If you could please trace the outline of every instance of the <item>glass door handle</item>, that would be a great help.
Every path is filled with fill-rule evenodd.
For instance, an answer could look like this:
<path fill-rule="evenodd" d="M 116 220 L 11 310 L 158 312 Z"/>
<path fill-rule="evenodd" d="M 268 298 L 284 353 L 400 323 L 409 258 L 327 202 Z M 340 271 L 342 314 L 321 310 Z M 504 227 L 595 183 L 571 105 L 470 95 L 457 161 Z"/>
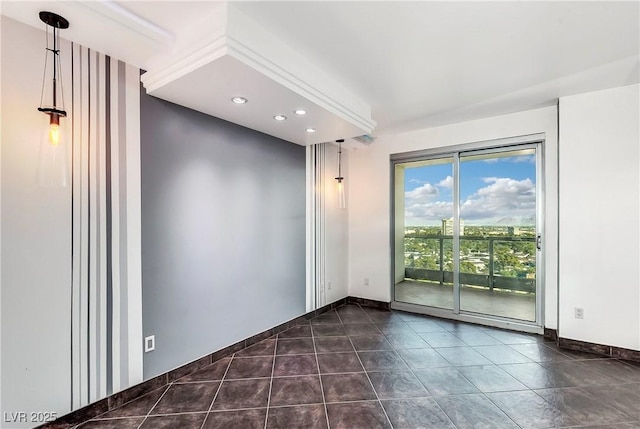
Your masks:
<path fill-rule="evenodd" d="M 537 250 L 541 250 L 542 243 L 542 239 L 541 234 L 538 234 L 536 240 L 536 244 Z"/>

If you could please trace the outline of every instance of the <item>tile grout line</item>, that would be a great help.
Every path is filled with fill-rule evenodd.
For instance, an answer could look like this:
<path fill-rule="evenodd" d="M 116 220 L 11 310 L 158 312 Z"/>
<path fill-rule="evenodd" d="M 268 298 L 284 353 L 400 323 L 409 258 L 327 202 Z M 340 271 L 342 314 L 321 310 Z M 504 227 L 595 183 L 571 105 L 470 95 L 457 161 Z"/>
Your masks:
<path fill-rule="evenodd" d="M 266 429 L 268 420 L 270 403 L 274 375 L 276 356 L 277 358 L 277 349 L 279 334 L 276 334 L 275 338 L 275 342 L 274 346 L 272 367 L 269 385 L 269 391 L 267 401 L 265 417 L 264 424 L 264 429 Z"/>
<path fill-rule="evenodd" d="M 541 396 L 537 391 L 542 390 L 552 390 L 556 391 L 569 390 L 577 390 L 583 393 L 592 399 L 598 401 L 598 397 L 597 397 L 585 388 L 592 387 L 605 387 L 618 386 L 616 385 L 591 385 L 589 386 L 574 386 L 554 388 L 530 389 L 544 400 L 545 402 L 550 403 L 547 399 Z M 614 409 L 632 418 L 632 416 L 623 410 L 617 407 L 617 402 L 613 404 L 609 404 L 605 403 L 605 405 Z M 626 422 L 610 422 L 604 424 L 615 424 L 624 423 Z M 630 384 L 639 384 L 637 383 L 627 383 Z M 555 407 L 552 403 L 551 405 Z"/>
<path fill-rule="evenodd" d="M 482 356 L 486 358 L 491 362 L 491 366 L 494 366 L 506 373 L 509 376 L 526 387 L 526 390 L 505 391 L 487 392 L 481 391 L 476 384 L 457 369 L 458 367 L 452 366 L 460 375 L 475 387 L 478 388 L 480 394 L 484 397 L 517 426 L 522 427 L 504 410 L 489 397 L 487 393 L 502 393 L 520 391 L 529 391 L 534 393 L 550 405 L 562 413 L 563 412 L 558 409 L 539 395 L 534 390 L 501 367 L 502 364 L 498 364 L 494 362 L 475 348 L 480 346 L 469 346 Z M 509 348 L 529 360 L 530 362 L 520 364 L 526 364 L 533 363 L 537 364 L 543 368 L 548 369 L 544 366 L 540 364 L 543 363 L 536 361 L 521 353 L 511 346 L 516 345 L 529 344 L 533 344 L 547 346 L 543 343 L 536 342 L 526 343 L 522 343 L 508 344 L 499 338 L 492 335 L 487 331 L 486 334 L 499 341 L 501 345 Z M 567 361 L 560 361 L 563 362 L 567 362 L 572 360 L 570 359 Z M 569 358 L 569 357 L 563 354 L 563 356 Z"/>
<path fill-rule="evenodd" d="M 476 385 L 461 372 L 458 369 L 458 367 L 451 365 L 450 367 L 453 369 L 472 385 L 477 388 L 480 394 L 484 397 L 491 403 L 503 414 L 518 427 L 521 427 L 517 422 L 500 407 L 496 404 L 487 396 L 485 392 L 481 391 Z M 406 361 L 400 353 L 398 353 L 394 346 L 394 350 L 399 356 L 407 366 L 414 376 L 425 388 L 438 407 L 450 421 L 454 427 L 456 427 L 455 423 L 451 419 L 449 415 L 443 409 L 435 398 L 429 391 L 427 387 L 416 375 L 413 369 Z M 475 350 L 473 346 L 468 345 L 463 339 L 459 337 L 452 331 L 447 331 L 448 333 L 459 339 L 469 347 L 478 353 L 482 356 L 487 358 L 479 352 Z M 497 367 L 513 378 L 518 381 L 515 377 L 512 376 L 501 368 L 496 364 L 489 359 L 492 365 Z M 491 336 L 500 342 L 505 346 L 510 346 L 498 338 Z M 433 347 L 433 349 L 439 354 L 450 364 L 451 364 L 448 360 L 437 351 L 437 348 Z M 428 341 L 418 334 L 419 336 L 429 344 Z M 534 391 L 531 389 L 525 385 L 529 391 Z M 516 349 L 510 348 L 513 350 L 519 353 Z M 409 328 L 413 330 L 410 326 Z M 525 358 L 529 358 L 525 356 Z"/>
<path fill-rule="evenodd" d="M 571 366 L 575 365 L 587 367 L 587 363 L 596 361 L 605 362 L 615 362 L 633 369 L 633 365 L 629 364 L 625 361 L 617 358 L 604 356 L 596 359 L 582 358 L 576 358 L 565 355 L 553 347 L 545 343 L 538 342 L 507 344 L 500 338 L 493 337 L 488 333 L 483 331 L 484 334 L 496 339 L 500 344 L 498 345 L 504 346 L 516 353 L 521 355 L 528 360 L 530 364 L 535 364 L 547 371 L 555 372 L 555 364 Z M 326 399 L 319 366 L 319 354 L 328 354 L 343 353 L 346 351 L 327 351 L 319 353 L 316 346 L 316 339 L 347 338 L 361 365 L 372 387 L 377 399 L 353 401 L 336 401 L 335 403 L 341 404 L 377 402 L 383 409 L 389 423 L 393 426 L 387 413 L 375 388 L 369 375 L 373 375 L 377 372 L 394 371 L 393 369 L 366 370 L 355 346 L 351 336 L 346 333 L 346 326 L 355 324 L 345 323 L 339 313 L 334 309 L 339 321 L 334 325 L 341 326 L 345 330 L 344 337 L 342 335 L 324 336 L 316 336 L 311 323 L 308 323 L 314 352 L 321 390 L 323 397 L 322 402 L 311 404 L 299 404 L 302 405 L 313 405 L 318 406 L 322 404 L 325 410 L 325 415 L 328 427 L 330 427 Z M 147 413 L 129 417 L 125 416 L 106 419 L 93 418 L 89 420 L 119 420 L 123 418 L 143 418 L 137 427 L 142 427 L 150 417 L 156 417 L 187 414 L 206 414 L 200 428 L 204 428 L 208 419 L 210 413 L 217 413 L 212 408 L 220 391 L 224 381 L 235 380 L 243 380 L 243 378 L 237 379 L 229 379 L 228 374 L 232 362 L 239 360 L 258 357 L 260 356 L 237 356 L 233 353 L 227 365 L 219 385 L 216 391 L 208 411 L 152 414 L 154 410 L 162 400 L 168 398 L 167 392 L 172 388 L 180 385 L 198 383 L 208 383 L 215 382 L 215 380 L 185 381 L 175 380 L 167 384 L 159 397 L 151 407 Z M 517 381 L 521 381 L 501 367 L 508 364 L 499 364 L 494 362 L 476 348 L 484 346 L 480 345 L 473 346 L 467 343 L 466 347 L 474 351 L 480 355 L 488 359 L 491 363 L 483 364 L 479 364 L 455 366 L 448 362 L 445 357 L 438 352 L 438 348 L 432 347 L 419 333 L 415 332 L 413 325 L 403 321 L 407 328 L 408 332 L 418 336 L 429 346 L 425 348 L 435 351 L 439 355 L 449 364 L 448 367 L 453 369 L 473 386 L 476 384 L 469 377 L 462 373 L 461 368 L 489 365 L 498 368 Z M 526 345 L 542 347 L 558 353 L 568 359 L 562 360 L 539 361 L 530 358 L 514 348 L 520 345 Z M 406 363 L 409 361 L 398 352 L 406 349 L 401 344 L 398 346 L 390 344 L 391 350 L 385 350 L 383 349 L 378 351 L 394 351 L 407 366 L 406 372 L 410 372 L 426 390 L 426 395 L 411 398 L 431 398 L 442 412 L 451 420 L 449 416 L 440 405 L 436 398 L 459 395 L 458 394 L 446 395 L 439 395 L 435 396 L 431 394 L 421 380 L 416 376 L 415 372 L 423 368 L 414 368 Z M 270 399 L 272 392 L 272 384 L 275 377 L 275 361 L 277 357 L 277 345 L 279 341 L 285 340 L 285 338 L 279 339 L 279 333 L 271 337 L 275 342 L 274 346 L 272 367 L 267 405 L 265 419 L 265 429 L 268 422 L 268 417 L 270 408 L 290 407 L 289 405 L 277 406 L 271 406 Z M 520 391 L 527 392 L 525 391 L 533 392 L 545 402 L 553 406 L 548 400 L 541 396 L 537 391 L 548 389 L 559 390 L 575 389 L 583 390 L 591 385 L 574 385 L 560 388 L 552 386 L 535 389 L 523 383 L 525 389 Z M 505 391 L 485 392 L 479 389 L 478 393 L 498 410 L 503 415 L 510 421 L 511 421 L 518 427 L 522 427 L 495 402 L 490 399 L 488 395 L 495 393 L 508 392 L 512 392 L 511 390 Z M 613 383 L 598 384 L 594 386 L 635 385 L 639 383 L 630 380 Z M 364 313 L 369 322 L 367 322 L 378 328 L 386 323 L 376 323 L 373 318 L 375 314 L 370 315 L 360 308 L 360 311 Z M 464 339 L 460 338 L 458 334 L 466 331 L 447 331 L 441 333 L 447 333 L 460 339 L 462 343 L 466 343 Z M 389 336 L 394 334 L 393 332 L 387 333 L 380 331 L 380 335 L 388 341 Z M 308 356 L 312 353 L 296 353 L 281 356 Z M 354 371 L 342 373 L 326 373 L 329 374 L 362 374 Z M 293 340 L 305 339 L 309 337 L 292 337 L 286 339 Z M 254 408 L 239 408 L 238 410 L 250 409 L 263 410 L 263 406 Z M 264 380 L 268 377 L 252 377 L 253 380 Z M 392 398 L 385 398 L 385 400 L 396 400 L 404 398 Z M 371 352 L 377 350 L 362 350 L 365 352 Z M 349 320 L 349 312 L 344 317 Z M 386 324 L 394 322 L 390 319 Z M 297 375 L 281 377 L 297 377 Z M 401 335 L 402 331 L 396 334 Z M 73 426 L 77 429 L 80 426 Z M 263 357 L 269 357 L 268 354 Z M 590 371 L 595 368 L 589 368 Z M 549 367 L 545 366 L 550 363 Z"/>
<path fill-rule="evenodd" d="M 100 422 L 109 421 L 113 421 L 144 418 L 146 414 L 144 415 L 137 415 L 125 416 L 102 418 L 95 418 L 89 421 L 96 421 Z M 183 412 L 168 413 L 164 413 L 154 414 L 153 417 L 160 417 L 181 415 L 198 414 L 206 414 L 208 411 L 181 411 Z M 84 422 L 79 425 L 81 426 L 88 422 Z"/>
<path fill-rule="evenodd" d="M 570 356 L 566 355 L 558 350 L 556 350 L 550 347 L 543 343 L 526 343 L 522 344 L 505 344 L 506 346 L 520 354 L 524 356 L 528 359 L 534 362 L 536 362 L 528 356 L 525 355 L 521 352 L 512 346 L 514 346 L 532 344 L 540 345 L 545 348 L 549 348 L 548 349 L 565 357 L 567 361 L 569 361 L 573 360 Z"/>
<path fill-rule="evenodd" d="M 433 348 L 428 342 L 428 341 L 423 338 L 409 326 L 407 322 L 403 321 L 404 323 L 411 332 L 410 333 L 419 337 L 429 348 L 433 349 Z M 395 334 L 391 333 L 388 334 L 382 331 L 381 331 L 383 336 L 384 336 L 387 341 L 395 351 L 396 347 L 389 341 L 389 335 L 402 335 L 405 333 L 404 332 L 400 334 L 396 333 Z"/>
<path fill-rule="evenodd" d="M 167 385 L 167 386 L 163 393 L 149 410 L 146 414 L 141 423 L 139 424 L 138 429 L 142 428 L 141 427 L 146 421 L 150 415 L 153 410 L 163 398 L 171 387 L 173 386 L 173 382 L 172 382 Z"/>
<path fill-rule="evenodd" d="M 384 407 L 374 386 L 365 367 L 364 366 L 360 357 L 350 337 L 347 334 L 347 338 L 348 338 L 361 365 L 365 375 L 366 376 L 375 395 L 378 403 L 384 414 L 391 429 L 393 429 L 393 425 Z M 375 322 L 369 317 L 358 303 L 358 306 L 362 312 L 366 314 L 364 315 L 369 318 L 375 327 Z M 340 315 L 336 312 L 344 328 L 344 322 L 343 324 Z"/>
<path fill-rule="evenodd" d="M 403 361 L 407 366 L 412 374 L 420 384 L 424 387 L 425 391 L 429 394 L 429 398 L 431 398 L 435 404 L 447 418 L 451 423 L 454 428 L 458 428 L 457 427 L 449 415 L 448 415 L 437 401 L 433 395 L 420 379 L 415 373 L 413 369 L 404 359 L 400 354 L 399 352 L 398 355 Z"/>
<path fill-rule="evenodd" d="M 315 339 L 316 338 L 314 332 L 313 327 L 311 323 L 309 323 L 311 334 L 312 341 L 314 349 L 314 354 L 317 368 L 318 372 L 318 376 L 321 389 L 323 407 L 324 407 L 326 423 L 327 423 L 327 428 L 330 429 L 330 425 L 327 406 L 326 401 L 324 389 L 322 381 L 321 372 L 319 366 L 318 356 Z"/>
<path fill-rule="evenodd" d="M 418 382 L 422 385 L 424 389 L 435 404 L 447 418 L 454 428 L 458 428 L 457 427 L 450 417 L 444 410 L 440 405 L 424 383 L 420 379 L 415 373 L 412 367 L 408 363 L 404 357 L 399 353 L 392 344 L 393 349 L 401 360 L 407 367 L 408 369 Z M 430 344 L 427 341 L 423 339 L 428 345 Z M 409 326 L 407 327 L 412 330 L 414 329 Z M 435 350 L 435 348 L 431 348 L 431 350 Z"/>
<path fill-rule="evenodd" d="M 517 426 L 521 428 L 522 426 L 517 423 L 509 414 L 490 399 L 486 393 L 482 391 L 469 379 L 461 372 L 457 369 L 458 367 L 451 365 L 451 369 L 452 368 L 473 386 L 478 389 L 479 393 L 498 409 L 504 415 Z M 491 362 L 492 366 L 495 366 L 519 382 L 519 380 L 507 372 L 498 365 L 485 356 L 479 351 L 475 350 L 474 346 L 468 346 L 485 358 Z M 506 346 L 509 347 L 509 345 L 505 343 L 500 339 L 493 336 L 489 333 L 485 333 L 500 342 L 502 346 Z M 449 418 L 448 414 L 440 406 L 440 405 L 434 397 L 434 399 L 438 405 Z M 528 386 L 521 382 L 528 390 L 532 390 Z M 510 348 L 513 350 L 519 353 L 516 349 Z M 524 354 L 523 356 L 528 359 Z M 444 356 L 440 355 L 445 359 Z M 464 342 L 461 338 L 460 340 Z M 417 380 L 421 381 L 420 379 Z"/>
<path fill-rule="evenodd" d="M 523 428 L 523 426 L 517 423 L 515 419 L 504 410 L 488 396 L 485 392 L 481 392 L 482 396 L 485 398 L 506 416 L 517 426 L 521 428 Z M 527 390 L 533 392 L 533 390 L 528 388 L 528 386 L 525 386 L 529 389 Z"/>
<path fill-rule="evenodd" d="M 521 428 L 521 426 L 514 421 L 505 411 L 496 404 L 483 392 L 470 380 L 454 366 L 443 356 L 438 352 L 436 348 L 431 348 L 437 353 L 450 365 L 449 367 L 455 370 L 459 374 L 473 386 L 478 389 L 479 393 L 488 400 L 492 404 L 511 421 L 517 426 Z M 398 353 L 399 356 L 407 366 L 411 372 L 414 376 L 431 396 L 434 402 L 437 406 L 443 413 L 451 423 L 455 427 L 457 427 L 451 418 L 442 407 L 435 397 L 431 393 L 426 385 L 422 381 L 415 373 L 413 369 L 402 355 Z M 457 338 L 459 338 L 454 333 L 449 332 Z M 491 362 L 493 366 L 500 367 L 492 362 Z M 482 356 L 486 358 L 486 356 L 482 355 L 480 352 L 476 351 L 478 353 Z M 503 370 L 507 375 L 512 376 L 509 374 Z M 469 347 L 473 349 L 473 346 L 466 346 Z M 408 327 L 412 330 L 414 328 Z M 501 340 L 497 339 L 498 341 L 502 342 Z M 444 396 L 450 396 L 448 395 L 441 395 Z M 460 340 L 464 342 L 461 338 Z M 428 341 L 424 340 L 428 343 L 429 345 Z M 525 387 L 529 387 L 525 385 Z"/>
<path fill-rule="evenodd" d="M 217 397 L 228 372 L 232 362 L 233 362 L 235 355 L 235 353 L 234 353 L 228 363 L 219 385 L 209 407 L 206 415 L 200 427 L 200 429 L 203 429 L 207 421 L 209 414 L 211 411 Z"/>
<path fill-rule="evenodd" d="M 480 394 L 488 400 L 501 412 L 518 427 L 522 427 L 514 421 L 505 411 L 496 404 L 487 396 L 485 392 L 481 391 L 476 385 L 461 372 L 458 369 L 458 367 L 450 366 L 451 369 L 453 369 L 478 390 L 479 394 Z M 457 427 L 450 417 L 446 412 L 440 405 L 436 398 L 429 391 L 427 387 L 420 379 L 413 371 L 413 369 L 407 364 L 414 375 L 430 394 L 434 401 L 437 405 L 452 423 L 456 427 Z M 438 395 L 441 396 L 457 396 L 452 394 L 453 395 Z M 518 381 L 516 378 L 507 373 L 511 377 Z M 493 364 L 492 366 L 495 366 L 499 368 L 498 365 Z M 400 358 L 404 360 L 402 356 L 400 354 Z M 529 388 L 525 384 L 525 387 Z"/>

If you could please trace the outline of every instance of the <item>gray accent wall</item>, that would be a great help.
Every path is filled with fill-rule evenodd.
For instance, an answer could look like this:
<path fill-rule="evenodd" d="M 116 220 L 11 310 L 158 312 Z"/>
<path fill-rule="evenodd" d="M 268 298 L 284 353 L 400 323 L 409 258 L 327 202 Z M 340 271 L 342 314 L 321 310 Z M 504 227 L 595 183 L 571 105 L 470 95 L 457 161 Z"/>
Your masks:
<path fill-rule="evenodd" d="M 142 88 L 141 102 L 142 259 L 143 285 L 143 336 L 155 335 L 156 349 L 144 355 L 144 378 L 150 378 L 305 313 L 305 148 L 147 95 Z"/>

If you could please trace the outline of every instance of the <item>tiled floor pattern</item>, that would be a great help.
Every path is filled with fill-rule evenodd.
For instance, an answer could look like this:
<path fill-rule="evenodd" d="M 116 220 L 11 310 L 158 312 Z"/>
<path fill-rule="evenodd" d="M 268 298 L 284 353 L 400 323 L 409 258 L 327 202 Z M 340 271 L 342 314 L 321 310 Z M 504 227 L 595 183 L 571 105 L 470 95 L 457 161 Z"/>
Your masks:
<path fill-rule="evenodd" d="M 554 428 L 559 427 L 640 428 L 640 365 L 583 353 L 560 350 L 541 337 L 397 312 L 390 312 L 350 305 L 327 313 L 266 340 L 82 425 L 81 429 L 102 428 L 178 428 L 182 429 L 323 428 L 460 428 Z"/>

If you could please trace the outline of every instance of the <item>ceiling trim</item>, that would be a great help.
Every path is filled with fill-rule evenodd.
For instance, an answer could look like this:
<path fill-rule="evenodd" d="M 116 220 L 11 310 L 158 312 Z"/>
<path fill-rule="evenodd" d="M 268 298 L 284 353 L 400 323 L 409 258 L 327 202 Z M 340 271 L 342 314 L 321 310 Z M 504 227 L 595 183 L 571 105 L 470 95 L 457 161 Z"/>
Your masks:
<path fill-rule="evenodd" d="M 324 92 L 301 79 L 279 66 L 274 62 L 268 59 L 233 37 L 229 36 L 227 38 L 229 53 L 233 57 L 255 69 L 261 73 L 300 95 L 308 99 L 319 106 L 344 119 L 356 126 L 363 129 L 368 133 L 374 130 L 376 122 L 359 114 L 353 110 L 336 100 L 328 96 Z"/>
<path fill-rule="evenodd" d="M 76 1 L 75 4 L 83 7 L 128 29 L 133 31 L 148 40 L 163 45 L 168 45 L 174 42 L 176 38 L 175 34 L 129 11 L 118 4 L 110 0 L 103 1 Z"/>
<path fill-rule="evenodd" d="M 228 34 L 224 34 L 215 38 L 205 45 L 191 52 L 179 59 L 171 61 L 171 65 L 155 67 L 141 76 L 142 83 L 150 93 L 190 73 L 227 55 L 231 56 L 321 107 L 364 130 L 363 134 L 372 132 L 376 124 L 374 120 L 365 117 L 336 100 L 330 97 L 323 91 L 309 84 L 258 53 L 243 43 Z"/>
<path fill-rule="evenodd" d="M 174 47 L 172 51 L 157 59 L 141 78 L 142 83 L 150 94 L 189 74 L 228 56 L 237 60 L 344 121 L 358 128 L 362 134 L 371 133 L 377 124 L 371 117 L 371 110 L 369 106 L 353 94 L 338 85 L 311 65 L 301 56 L 236 9 L 227 7 L 217 12 L 213 23 L 207 23 L 214 28 L 203 37 L 181 35 L 180 44 L 181 48 Z"/>
<path fill-rule="evenodd" d="M 148 92 L 152 92 L 189 73 L 212 62 L 221 58 L 229 53 L 228 38 L 225 34 L 215 37 L 205 45 L 189 53 L 181 58 L 170 61 L 164 65 L 157 66 L 147 72 L 141 76 L 141 81 Z"/>

